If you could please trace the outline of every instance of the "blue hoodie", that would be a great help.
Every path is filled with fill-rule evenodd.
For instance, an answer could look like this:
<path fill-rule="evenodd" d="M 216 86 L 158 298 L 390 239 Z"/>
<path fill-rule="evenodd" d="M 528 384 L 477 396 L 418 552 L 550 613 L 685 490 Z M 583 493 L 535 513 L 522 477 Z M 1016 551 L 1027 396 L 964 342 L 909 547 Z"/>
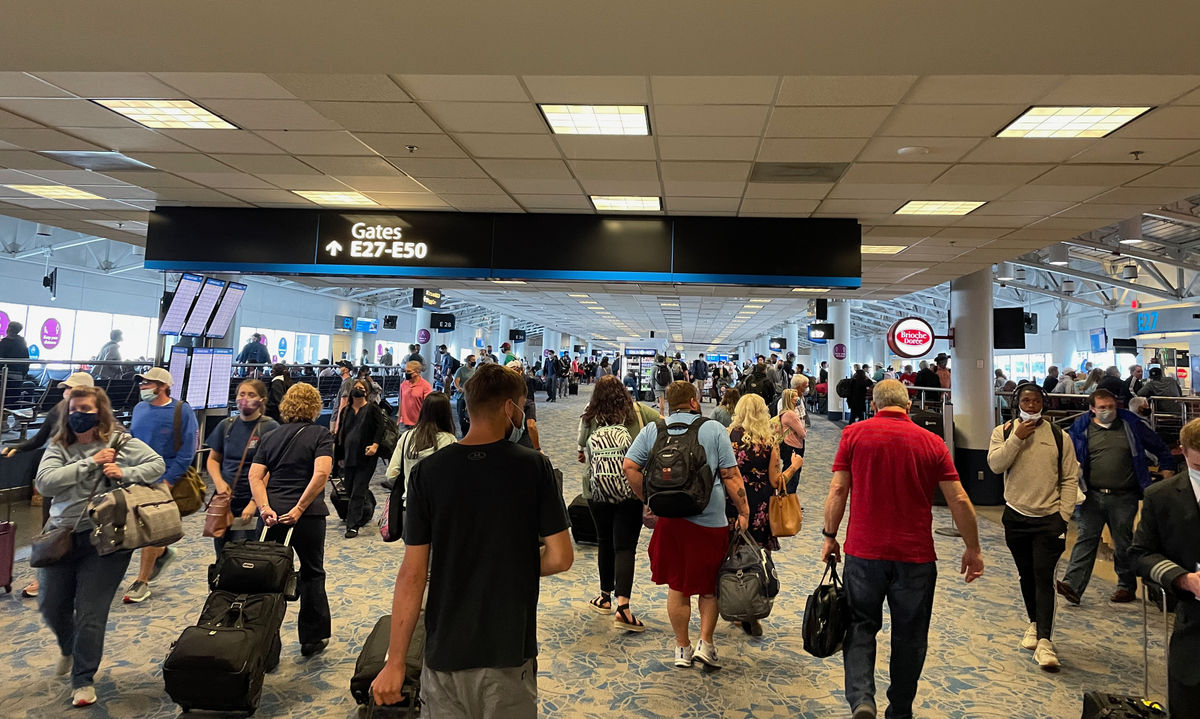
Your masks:
<path fill-rule="evenodd" d="M 1124 409 L 1117 409 L 1118 416 L 1122 421 L 1131 450 L 1133 467 L 1140 486 L 1139 494 L 1152 483 L 1146 456 L 1147 452 L 1153 453 L 1159 460 L 1159 468 L 1174 471 L 1176 467 L 1176 462 L 1165 442 L 1146 424 L 1136 414 Z M 1090 478 L 1090 459 L 1087 432 L 1088 426 L 1096 415 L 1090 410 L 1078 418 L 1070 427 L 1069 431 L 1081 469 L 1081 482 L 1086 490 L 1086 483 Z"/>

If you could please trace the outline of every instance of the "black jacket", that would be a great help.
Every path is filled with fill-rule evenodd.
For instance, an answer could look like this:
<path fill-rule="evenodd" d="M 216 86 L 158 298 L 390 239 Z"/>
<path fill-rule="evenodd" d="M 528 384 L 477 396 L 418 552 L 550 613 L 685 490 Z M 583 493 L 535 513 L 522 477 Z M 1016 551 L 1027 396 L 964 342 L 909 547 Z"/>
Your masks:
<path fill-rule="evenodd" d="M 382 410 L 372 402 L 368 401 L 360 411 L 365 413 L 361 419 L 363 423 L 360 428 L 361 450 L 372 444 L 378 444 L 383 441 L 385 430 Z M 340 416 L 338 424 L 339 431 L 335 436 L 335 458 L 343 461 L 347 460 L 346 453 L 349 438 L 344 435 L 343 428 L 348 426 L 348 416 L 353 411 L 349 399 Z M 361 463 L 357 456 L 350 459 L 346 464 L 350 466 L 367 463 L 374 458 L 363 455 Z"/>
<path fill-rule="evenodd" d="M 1125 381 L 1118 377 L 1105 376 L 1098 385 L 1098 388 L 1107 390 L 1114 394 L 1119 401 L 1126 405 L 1132 396 L 1129 392 Z"/>
<path fill-rule="evenodd" d="M 1176 608 L 1177 620 L 1170 645 L 1169 668 L 1171 679 L 1189 685 L 1200 684 L 1200 663 L 1194 659 L 1200 655 L 1200 603 L 1192 593 L 1177 589 L 1172 585 L 1179 577 L 1196 570 L 1200 559 L 1200 509 L 1185 467 L 1180 473 L 1147 488 L 1140 521 L 1129 554 L 1139 575 L 1173 591 L 1180 600 Z"/>
<path fill-rule="evenodd" d="M 1047 393 L 1052 393 L 1060 381 L 1059 377 L 1046 376 L 1042 384 L 1043 390 Z"/>
<path fill-rule="evenodd" d="M 24 339 L 20 336 L 10 337 L 0 338 L 0 358 L 29 359 L 28 347 Z M 10 378 L 16 380 L 24 380 L 29 365 L 25 363 L 15 364 L 8 364 Z M 0 366 L 6 364 L 0 361 Z"/>

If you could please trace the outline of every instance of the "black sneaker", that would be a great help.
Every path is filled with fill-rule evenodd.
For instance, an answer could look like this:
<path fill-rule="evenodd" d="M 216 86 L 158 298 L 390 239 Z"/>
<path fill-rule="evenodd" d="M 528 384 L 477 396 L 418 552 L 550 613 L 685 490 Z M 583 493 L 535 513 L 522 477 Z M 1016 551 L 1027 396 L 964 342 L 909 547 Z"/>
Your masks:
<path fill-rule="evenodd" d="M 355 538 L 359 535 L 358 529 L 348 528 L 345 532 L 344 537 L 348 539 Z"/>
<path fill-rule="evenodd" d="M 301 644 L 301 655 L 307 657 L 321 652 L 328 646 L 328 639 L 323 639 L 317 642 L 305 644 Z"/>

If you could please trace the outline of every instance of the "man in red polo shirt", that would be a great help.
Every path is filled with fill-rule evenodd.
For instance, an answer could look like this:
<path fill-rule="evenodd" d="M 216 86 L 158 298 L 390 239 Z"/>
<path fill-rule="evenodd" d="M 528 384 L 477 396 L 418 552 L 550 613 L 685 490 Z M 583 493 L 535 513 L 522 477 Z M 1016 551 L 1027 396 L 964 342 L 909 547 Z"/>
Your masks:
<path fill-rule="evenodd" d="M 422 366 L 421 362 L 413 360 L 406 363 L 405 370 L 405 381 L 401 383 L 400 395 L 399 424 L 406 429 L 411 429 L 417 424 L 422 405 L 425 399 L 433 390 L 429 382 L 421 376 Z"/>
<path fill-rule="evenodd" d="M 822 561 L 841 559 L 837 537 L 848 497 L 852 497 L 843 576 L 851 611 L 851 622 L 843 647 L 846 697 L 856 719 L 876 718 L 875 675 L 876 636 L 882 625 L 882 604 L 886 597 L 891 618 L 891 656 L 888 719 L 911 719 L 912 707 L 925 657 L 937 571 L 931 531 L 934 488 L 940 486 L 966 546 L 960 570 L 969 584 L 984 573 L 974 508 L 962 487 L 952 459 L 940 437 L 915 425 L 906 414 L 911 404 L 906 386 L 896 380 L 885 380 L 874 386 L 873 400 L 877 413 L 873 418 L 846 427 L 833 464 L 834 475 L 826 502 Z"/>

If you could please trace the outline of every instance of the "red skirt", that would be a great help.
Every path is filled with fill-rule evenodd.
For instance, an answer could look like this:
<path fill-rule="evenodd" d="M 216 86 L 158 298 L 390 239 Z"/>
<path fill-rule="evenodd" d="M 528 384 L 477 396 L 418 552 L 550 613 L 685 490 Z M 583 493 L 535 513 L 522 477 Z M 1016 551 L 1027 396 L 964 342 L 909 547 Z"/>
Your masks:
<path fill-rule="evenodd" d="M 728 549 L 730 533 L 727 527 L 710 528 L 702 526 L 682 518 L 659 517 L 650 541 L 648 551 L 654 584 L 664 585 L 687 596 L 706 596 L 715 594 L 717 574 Z"/>

